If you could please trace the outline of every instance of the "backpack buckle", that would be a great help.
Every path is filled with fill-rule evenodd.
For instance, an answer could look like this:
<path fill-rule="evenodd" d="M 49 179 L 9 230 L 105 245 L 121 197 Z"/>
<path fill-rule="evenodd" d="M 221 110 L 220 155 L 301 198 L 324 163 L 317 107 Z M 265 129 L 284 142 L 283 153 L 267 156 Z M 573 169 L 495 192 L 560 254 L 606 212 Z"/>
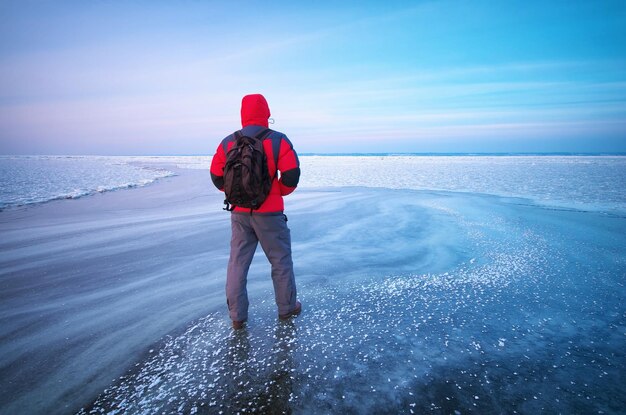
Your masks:
<path fill-rule="evenodd" d="M 225 199 L 224 202 L 225 207 L 223 207 L 223 210 L 228 211 L 230 212 L 234 210 L 234 206 L 233 206 L 229 203 L 227 199 Z"/>

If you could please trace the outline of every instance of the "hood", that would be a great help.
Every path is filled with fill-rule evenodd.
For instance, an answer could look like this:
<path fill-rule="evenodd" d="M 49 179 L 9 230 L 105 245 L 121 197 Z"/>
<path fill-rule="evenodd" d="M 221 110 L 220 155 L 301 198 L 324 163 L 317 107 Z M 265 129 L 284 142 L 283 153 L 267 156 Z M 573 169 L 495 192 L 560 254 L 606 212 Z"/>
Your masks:
<path fill-rule="evenodd" d="M 242 97 L 241 115 L 242 127 L 245 127 L 249 125 L 255 125 L 268 127 L 268 118 L 271 116 L 268 104 L 264 96 L 260 94 L 253 94 Z"/>

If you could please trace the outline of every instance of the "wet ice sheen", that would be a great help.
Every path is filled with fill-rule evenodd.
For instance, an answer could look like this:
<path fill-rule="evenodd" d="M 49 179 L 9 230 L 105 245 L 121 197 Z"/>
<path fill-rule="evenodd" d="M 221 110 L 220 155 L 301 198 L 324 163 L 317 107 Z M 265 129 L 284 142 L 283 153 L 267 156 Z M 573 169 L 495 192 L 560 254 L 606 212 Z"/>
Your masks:
<path fill-rule="evenodd" d="M 443 197 L 424 201 L 422 205 L 450 216 L 468 238 L 470 257 L 448 272 L 416 274 L 379 275 L 373 270 L 354 279 L 336 275 L 322 283 L 310 280 L 300 287 L 305 308 L 301 317 L 288 323 L 276 322 L 272 301 L 265 301 L 254 310 L 247 329 L 233 333 L 221 312 L 199 319 L 180 336 L 169 337 L 131 372 L 110 388 L 84 413 L 422 413 L 619 413 L 625 406 L 623 385 L 619 381 L 625 363 L 621 348 L 625 333 L 624 306 L 624 237 L 607 242 L 622 255 L 611 260 L 606 256 L 604 242 L 589 246 L 589 241 L 606 240 L 606 235 L 587 235 L 563 225 L 580 219 L 580 212 L 568 212 L 563 224 L 554 212 L 488 201 Z M 411 204 L 411 193 L 387 199 Z M 611 219 L 623 229 L 623 219 Z M 597 259 L 598 263 L 585 260 L 584 255 Z"/>

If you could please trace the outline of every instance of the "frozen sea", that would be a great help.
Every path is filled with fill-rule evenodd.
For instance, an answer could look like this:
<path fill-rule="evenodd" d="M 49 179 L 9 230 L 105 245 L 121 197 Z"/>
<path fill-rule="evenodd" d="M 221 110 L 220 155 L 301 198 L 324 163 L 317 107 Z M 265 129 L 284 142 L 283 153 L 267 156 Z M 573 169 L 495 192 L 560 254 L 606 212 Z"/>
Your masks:
<path fill-rule="evenodd" d="M 404 413 L 484 414 L 499 413 L 626 413 L 626 156 L 301 156 L 303 174 L 300 188 L 286 199 L 302 315 L 287 323 L 277 321 L 269 268 L 260 249 L 251 268 L 248 285 L 251 304 L 249 325 L 239 332 L 231 331 L 223 291 L 229 239 L 229 215 L 221 210 L 223 196 L 212 187 L 208 173 L 209 157 L 0 157 L 0 414 L 53 414 Z"/>

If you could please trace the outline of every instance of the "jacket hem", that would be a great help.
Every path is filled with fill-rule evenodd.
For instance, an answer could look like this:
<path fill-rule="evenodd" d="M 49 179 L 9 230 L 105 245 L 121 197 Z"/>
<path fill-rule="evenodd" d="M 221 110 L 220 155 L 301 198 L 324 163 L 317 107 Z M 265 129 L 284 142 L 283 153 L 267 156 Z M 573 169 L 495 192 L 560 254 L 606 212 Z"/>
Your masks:
<path fill-rule="evenodd" d="M 230 212 L 233 214 L 244 215 L 248 215 L 269 216 L 276 216 L 283 215 L 285 211 L 266 212 L 262 212 L 254 211 L 254 209 L 251 213 L 250 210 L 246 210 L 248 211 L 234 211 Z"/>

